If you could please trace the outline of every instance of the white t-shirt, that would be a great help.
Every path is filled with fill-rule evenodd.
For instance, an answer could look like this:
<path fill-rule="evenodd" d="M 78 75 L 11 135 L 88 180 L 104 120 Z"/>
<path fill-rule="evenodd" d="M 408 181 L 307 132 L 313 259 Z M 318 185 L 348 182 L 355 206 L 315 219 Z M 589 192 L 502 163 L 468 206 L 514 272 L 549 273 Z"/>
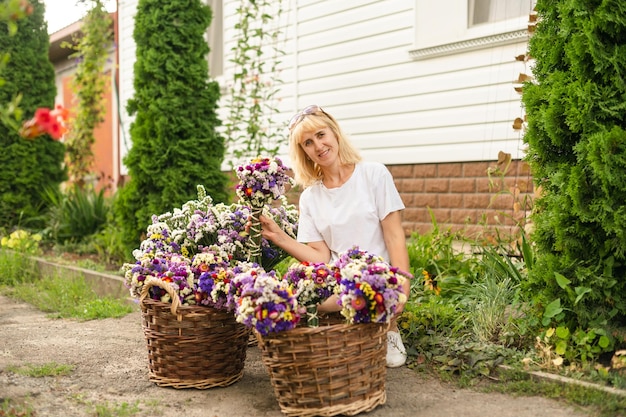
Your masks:
<path fill-rule="evenodd" d="M 337 258 L 338 254 L 351 248 L 356 245 L 361 249 L 380 256 L 389 262 L 389 255 L 384 240 L 381 222 L 388 214 L 405 208 L 388 169 L 383 164 L 375 162 L 359 162 L 347 182 L 337 188 L 328 189 L 320 181 L 305 189 L 300 196 L 299 209 L 298 241 L 306 243 L 308 242 L 325 241 L 331 252 L 331 261 Z"/>

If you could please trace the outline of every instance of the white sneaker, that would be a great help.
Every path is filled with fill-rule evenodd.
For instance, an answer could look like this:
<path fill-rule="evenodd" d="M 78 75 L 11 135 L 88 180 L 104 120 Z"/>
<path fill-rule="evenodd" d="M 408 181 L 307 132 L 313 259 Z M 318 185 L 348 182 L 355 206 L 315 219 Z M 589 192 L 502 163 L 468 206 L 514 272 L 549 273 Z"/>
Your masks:
<path fill-rule="evenodd" d="M 387 367 L 392 368 L 403 366 L 405 364 L 407 357 L 406 351 L 403 342 L 399 333 L 394 331 L 387 331 L 387 348 L 386 361 Z"/>

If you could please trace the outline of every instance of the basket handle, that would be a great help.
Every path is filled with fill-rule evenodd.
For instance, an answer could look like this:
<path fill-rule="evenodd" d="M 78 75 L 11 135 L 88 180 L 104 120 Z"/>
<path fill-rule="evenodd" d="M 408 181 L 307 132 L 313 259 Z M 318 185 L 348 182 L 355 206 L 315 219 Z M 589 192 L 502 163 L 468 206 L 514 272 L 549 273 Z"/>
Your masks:
<path fill-rule="evenodd" d="M 139 301 L 140 305 L 148 295 L 149 289 L 155 286 L 159 287 L 166 291 L 169 294 L 172 301 L 171 303 L 170 310 L 173 315 L 177 315 L 177 311 L 181 304 L 179 296 L 174 292 L 174 290 L 170 284 L 158 278 L 152 277 L 148 277 L 144 283 L 141 292 Z"/>

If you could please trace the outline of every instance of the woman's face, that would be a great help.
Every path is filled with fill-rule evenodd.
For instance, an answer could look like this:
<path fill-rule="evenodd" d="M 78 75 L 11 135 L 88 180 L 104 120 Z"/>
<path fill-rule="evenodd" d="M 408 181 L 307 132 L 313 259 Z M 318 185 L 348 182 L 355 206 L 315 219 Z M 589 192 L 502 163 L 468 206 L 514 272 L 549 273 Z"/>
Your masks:
<path fill-rule="evenodd" d="M 338 141 L 333 131 L 328 126 L 314 131 L 308 131 L 303 133 L 300 139 L 300 145 L 308 157 L 310 159 L 321 167 L 329 166 L 338 161 Z"/>

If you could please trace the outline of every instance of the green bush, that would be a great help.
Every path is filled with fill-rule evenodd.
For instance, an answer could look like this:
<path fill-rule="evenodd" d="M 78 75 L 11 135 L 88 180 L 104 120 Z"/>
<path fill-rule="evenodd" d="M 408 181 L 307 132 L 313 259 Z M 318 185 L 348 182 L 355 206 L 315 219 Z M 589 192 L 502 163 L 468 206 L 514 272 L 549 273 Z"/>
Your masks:
<path fill-rule="evenodd" d="M 0 248 L 0 287 L 6 286 L 11 287 L 24 283 L 30 283 L 37 279 L 37 268 L 35 262 L 29 257 L 27 252 L 22 252 Z"/>
<path fill-rule="evenodd" d="M 110 210 L 110 204 L 104 194 L 104 190 L 96 191 L 90 188 L 71 187 L 64 192 L 50 188 L 46 190 L 44 197 L 48 204 L 49 210 L 45 217 L 46 221 L 46 226 L 44 233 L 52 242 L 60 244 L 84 242 L 88 238 L 104 229 L 107 223 L 107 217 Z"/>
<path fill-rule="evenodd" d="M 154 214 L 164 213 L 196 197 L 196 186 L 203 184 L 215 202 L 226 200 L 226 175 L 220 170 L 224 157 L 224 140 L 215 129 L 221 124 L 217 114 L 217 105 L 220 95 L 218 82 L 208 80 L 207 56 L 209 49 L 205 38 L 211 18 L 211 9 L 199 0 L 183 2 L 175 0 L 152 1 L 140 0 L 135 17 L 134 38 L 137 46 L 134 70 L 134 97 L 128 102 L 128 112 L 136 117 L 130 128 L 132 146 L 124 161 L 129 170 L 130 181 L 118 191 L 115 207 L 116 217 L 123 228 L 126 244 L 136 246 Z"/>
<path fill-rule="evenodd" d="M 527 160 L 530 164 L 535 181 L 543 193 L 536 201 L 535 212 L 532 217 L 535 227 L 532 238 L 537 248 L 536 264 L 530 274 L 526 289 L 544 309 L 558 302 L 560 308 L 551 310 L 543 325 L 566 326 L 572 331 L 622 326 L 626 319 L 626 132 L 626 84 L 623 79 L 626 68 L 626 10 L 619 0 L 597 1 L 580 0 L 556 1 L 539 0 L 537 4 L 539 19 L 536 31 L 530 40 L 529 54 L 536 60 L 533 72 L 536 81 L 524 85 L 523 98 L 529 125 L 523 140 L 528 144 Z"/>
<path fill-rule="evenodd" d="M 30 140 L 23 139 L 15 129 L 0 123 L 0 167 L 0 228 L 11 230 L 17 226 L 33 228 L 42 228 L 41 215 L 45 210 L 45 203 L 41 197 L 41 190 L 46 187 L 57 187 L 66 177 L 62 164 L 64 156 L 64 146 L 61 142 L 53 140 L 47 135 Z M 20 107 L 26 117 L 30 118 L 38 107 L 54 108 L 55 103 L 56 89 L 54 69 L 48 58 L 49 39 L 44 18 L 44 7 L 40 1 L 32 1 L 33 13 L 17 22 L 17 32 L 12 37 L 4 27 L 0 31 L 0 50 L 10 57 L 2 74 L 4 82 L 0 89 L 0 103 L 7 103 L 20 93 L 22 97 Z"/>

